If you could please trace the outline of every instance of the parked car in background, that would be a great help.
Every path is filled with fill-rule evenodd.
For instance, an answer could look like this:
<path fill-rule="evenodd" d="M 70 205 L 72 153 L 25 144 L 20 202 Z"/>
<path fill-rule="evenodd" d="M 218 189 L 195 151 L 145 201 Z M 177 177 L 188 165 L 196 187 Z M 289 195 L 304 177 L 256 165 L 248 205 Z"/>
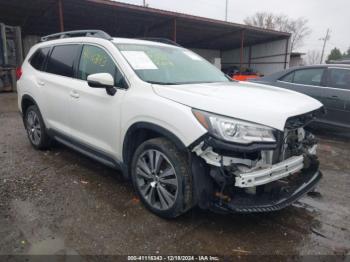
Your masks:
<path fill-rule="evenodd" d="M 264 76 L 256 72 L 252 69 L 251 68 L 239 69 L 239 67 L 235 66 L 231 66 L 223 69 L 221 70 L 232 79 L 238 81 L 246 81 L 250 79 L 253 79 Z"/>
<path fill-rule="evenodd" d="M 293 68 L 267 76 L 250 81 L 280 87 L 306 94 L 318 100 L 324 104 L 327 113 L 317 118 L 317 122 L 329 125 L 344 128 L 350 128 L 350 65 L 336 64 L 309 66 Z"/>

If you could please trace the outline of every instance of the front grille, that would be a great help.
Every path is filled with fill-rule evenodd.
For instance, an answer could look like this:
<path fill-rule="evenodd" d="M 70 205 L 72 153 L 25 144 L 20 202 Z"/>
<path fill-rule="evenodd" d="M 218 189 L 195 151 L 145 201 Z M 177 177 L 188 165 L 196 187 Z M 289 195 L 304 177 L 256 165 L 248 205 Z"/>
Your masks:
<path fill-rule="evenodd" d="M 314 120 L 318 116 L 324 112 L 324 108 L 320 108 L 320 109 L 304 114 L 291 117 L 287 119 L 285 126 L 284 132 L 280 132 L 278 138 L 278 146 L 274 153 L 274 162 L 282 161 L 296 154 L 297 150 L 295 147 L 298 143 L 298 134 L 297 129 L 304 127 Z"/>
<path fill-rule="evenodd" d="M 313 121 L 315 117 L 313 112 L 305 114 L 297 116 L 296 116 L 289 118 L 288 119 L 285 126 L 285 129 L 289 130 L 293 130 L 303 127 Z"/>

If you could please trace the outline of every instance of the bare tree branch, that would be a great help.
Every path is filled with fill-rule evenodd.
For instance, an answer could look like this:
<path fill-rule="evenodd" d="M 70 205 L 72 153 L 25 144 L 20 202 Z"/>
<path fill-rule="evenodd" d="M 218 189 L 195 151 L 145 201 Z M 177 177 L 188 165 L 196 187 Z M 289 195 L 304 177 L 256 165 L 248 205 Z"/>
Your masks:
<path fill-rule="evenodd" d="M 303 46 L 303 40 L 312 32 L 308 26 L 308 20 L 302 17 L 295 19 L 290 18 L 287 16 L 282 14 L 280 15 L 276 15 L 272 13 L 266 12 L 258 12 L 252 16 L 248 17 L 244 19 L 244 23 L 248 25 L 274 30 L 280 31 L 287 32 L 292 34 L 291 39 L 291 51 L 292 51 L 299 47 Z"/>
<path fill-rule="evenodd" d="M 320 51 L 316 50 L 311 50 L 310 52 L 309 50 L 305 59 L 306 66 L 307 65 L 312 65 L 319 64 L 321 56 L 321 55 Z"/>

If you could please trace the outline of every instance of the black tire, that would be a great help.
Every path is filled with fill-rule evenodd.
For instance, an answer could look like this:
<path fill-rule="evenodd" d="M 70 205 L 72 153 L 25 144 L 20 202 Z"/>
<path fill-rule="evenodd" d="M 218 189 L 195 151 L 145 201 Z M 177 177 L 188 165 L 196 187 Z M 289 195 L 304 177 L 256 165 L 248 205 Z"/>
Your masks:
<path fill-rule="evenodd" d="M 24 120 L 25 128 L 27 132 L 28 138 L 30 142 L 35 149 L 42 150 L 49 148 L 51 144 L 51 139 L 47 133 L 47 132 L 43 119 L 39 110 L 37 106 L 36 105 L 32 105 L 27 108 L 27 109 L 24 114 Z M 30 119 L 33 115 L 36 117 L 35 124 L 39 129 L 40 127 L 40 135 L 38 139 L 36 141 L 33 137 L 33 129 L 35 129 L 31 123 L 30 124 Z M 38 137 L 37 135 L 36 138 Z"/>
<path fill-rule="evenodd" d="M 131 175 L 134 188 L 136 192 L 147 209 L 148 209 L 160 217 L 169 218 L 174 218 L 184 213 L 192 207 L 192 181 L 191 174 L 187 158 L 186 157 L 186 153 L 182 152 L 170 141 L 164 138 L 154 138 L 142 143 L 136 150 L 133 156 L 131 167 Z M 149 181 L 142 185 L 139 184 L 147 180 L 140 175 L 139 164 L 141 160 L 145 161 L 146 154 L 150 152 L 150 150 L 156 153 L 158 152 L 162 153 L 163 161 L 160 168 L 159 175 L 159 180 L 156 182 L 152 181 L 152 183 L 158 183 L 153 186 L 155 197 L 158 196 L 158 204 L 151 205 L 147 199 L 141 191 Z M 172 198 L 173 202 L 171 206 L 165 199 L 163 191 L 166 186 L 169 191 L 173 189 L 172 193 L 177 196 Z M 172 168 L 175 170 L 174 176 L 170 179 L 164 180 L 166 171 Z M 175 181 L 176 178 L 177 184 L 177 193 L 175 194 L 173 185 L 163 184 L 162 181 Z M 169 165 L 165 170 L 161 170 L 164 165 Z M 162 197 L 164 205 L 160 202 Z M 168 203 L 170 207 L 164 208 Z M 163 174 L 163 178 L 160 178 Z"/>

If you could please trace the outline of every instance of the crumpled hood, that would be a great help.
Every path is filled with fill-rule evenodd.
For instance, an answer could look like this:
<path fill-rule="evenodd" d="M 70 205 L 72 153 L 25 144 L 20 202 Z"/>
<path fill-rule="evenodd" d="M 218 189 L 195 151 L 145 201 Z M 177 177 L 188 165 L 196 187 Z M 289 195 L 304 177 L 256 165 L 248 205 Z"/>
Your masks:
<path fill-rule="evenodd" d="M 306 95 L 285 89 L 259 84 L 244 82 L 231 82 L 227 83 L 213 83 L 199 84 L 177 85 L 153 85 L 154 92 L 160 96 L 183 104 L 193 108 L 202 110 L 234 118 L 252 122 L 275 128 L 283 131 L 286 121 L 289 117 L 304 114 L 320 108 L 323 105 L 318 101 Z"/>

